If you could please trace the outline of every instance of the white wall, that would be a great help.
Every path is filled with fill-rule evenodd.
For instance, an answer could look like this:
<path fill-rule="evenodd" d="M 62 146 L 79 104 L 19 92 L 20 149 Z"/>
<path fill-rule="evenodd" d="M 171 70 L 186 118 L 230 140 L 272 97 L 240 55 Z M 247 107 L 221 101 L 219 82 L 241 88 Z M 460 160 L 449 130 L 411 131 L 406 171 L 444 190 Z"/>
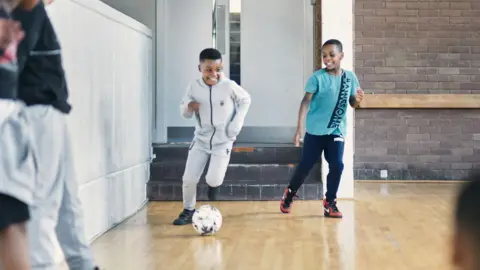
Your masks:
<path fill-rule="evenodd" d="M 156 12 L 157 2 L 161 5 L 164 0 L 99 0 L 101 1 L 122 13 L 147 26 L 154 34 L 156 31 Z M 156 135 L 156 125 L 155 120 L 156 119 L 152 118 L 152 122 L 153 128 L 151 131 L 152 135 Z M 152 60 L 152 66 L 153 74 L 155 74 L 156 64 L 154 60 Z M 154 46 L 156 43 L 156 35 L 152 35 L 152 42 Z M 152 102 L 152 107 L 156 106 L 155 101 L 155 91 L 154 93 Z M 156 78 L 154 75 L 152 78 L 154 86 L 156 83 Z M 155 59 L 156 55 L 156 50 L 153 50 L 153 59 Z M 154 111 L 157 109 L 154 107 Z"/>
<path fill-rule="evenodd" d="M 288 0 L 243 0 L 241 16 L 241 85 L 252 94 L 252 104 L 245 120 L 245 125 L 259 127 L 296 127 L 297 123 L 299 105 L 304 93 L 304 87 L 307 80 L 314 70 L 313 48 L 313 7 L 309 0 L 292 1 Z"/>
<path fill-rule="evenodd" d="M 135 1 L 129 0 L 100 0 L 103 2 L 117 10 L 145 25 L 150 29 L 155 30 L 155 16 L 156 10 L 155 12 L 156 0 L 133 0 Z"/>
<path fill-rule="evenodd" d="M 354 57 L 353 44 L 354 33 L 353 28 L 353 5 L 355 0 L 337 0 L 335 1 L 322 1 L 322 42 L 334 38 L 340 40 L 343 44 L 344 52 L 345 56 L 342 62 L 342 68 L 352 70 Z M 340 201 L 339 208 L 347 213 L 353 213 L 345 216 L 343 222 L 337 223 L 337 232 L 336 236 L 338 241 L 342 243 L 341 264 L 338 268 L 345 269 L 355 269 L 356 254 L 355 227 L 355 203 L 352 201 Z M 347 135 L 345 139 L 345 145 L 343 161 L 344 163 L 344 169 L 337 197 L 340 199 L 354 199 L 354 176 L 353 172 L 354 152 L 354 110 L 348 105 L 347 116 Z M 326 176 L 328 172 L 328 164 L 322 156 L 322 169 L 324 188 L 326 191 Z"/>
<path fill-rule="evenodd" d="M 332 39 L 337 39 L 342 42 L 345 56 L 342 62 L 342 68 L 350 70 L 353 70 L 353 59 L 354 55 L 353 48 L 353 0 L 337 0 L 335 1 L 322 1 L 322 42 Z M 354 196 L 354 176 L 353 172 L 354 162 L 354 114 L 353 110 L 349 105 L 347 112 L 347 135 L 345 139 L 344 160 L 344 169 L 338 193 L 338 198 L 352 199 Z M 322 168 L 324 187 L 326 191 L 326 176 L 328 172 L 328 164 L 323 157 L 323 164 Z M 338 6 L 343 6 L 339 10 Z"/>
<path fill-rule="evenodd" d="M 158 0 L 157 5 L 157 106 L 157 138 L 157 142 L 166 142 L 166 126 L 192 126 L 191 121 L 186 120 L 181 117 L 179 111 L 179 106 L 181 99 L 185 92 L 188 83 L 200 76 L 198 69 L 199 58 L 199 53 L 205 48 L 213 46 L 212 35 L 212 12 L 213 4 L 212 0 Z"/>
<path fill-rule="evenodd" d="M 68 122 L 73 144 L 77 180 L 80 186 L 80 193 L 86 217 L 86 232 L 89 239 L 93 239 L 138 210 L 146 201 L 146 183 L 149 177 L 149 165 L 151 153 L 151 105 L 149 101 L 153 91 L 152 52 L 152 34 L 148 28 L 97 0 L 61 0 L 49 5 L 48 10 L 62 44 L 64 61 L 73 109 Z"/>
<path fill-rule="evenodd" d="M 308 0 L 301 0 L 300 4 L 290 0 L 264 0 L 260 1 L 242 0 L 242 84 L 252 95 L 253 103 L 246 121 L 246 126 L 265 127 L 291 127 L 296 125 L 296 113 L 301 99 L 306 78 L 311 74 L 314 68 L 313 39 L 313 8 Z M 212 14 L 213 4 L 212 0 L 157 0 L 157 50 L 156 133 L 155 142 L 167 142 L 166 127 L 189 127 L 193 124 L 179 115 L 178 106 L 187 84 L 200 75 L 197 69 L 198 55 L 202 49 L 213 46 L 212 33 Z M 275 105 L 283 110 L 266 110 L 262 103 L 274 98 L 279 98 Z M 267 16 L 274 16 L 274 19 L 267 19 Z M 218 4 L 226 2 L 218 0 Z"/>

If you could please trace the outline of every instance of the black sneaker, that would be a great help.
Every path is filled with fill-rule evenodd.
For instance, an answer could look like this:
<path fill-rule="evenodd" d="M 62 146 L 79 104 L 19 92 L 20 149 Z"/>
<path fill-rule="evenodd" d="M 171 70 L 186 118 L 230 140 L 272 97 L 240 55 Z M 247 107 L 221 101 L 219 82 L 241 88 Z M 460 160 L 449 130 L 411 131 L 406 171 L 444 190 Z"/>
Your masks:
<path fill-rule="evenodd" d="M 219 187 L 210 187 L 209 185 L 207 195 L 208 195 L 208 199 L 211 201 L 216 201 L 217 199 L 217 195 Z"/>
<path fill-rule="evenodd" d="M 178 218 L 173 221 L 173 225 L 184 225 L 191 224 L 192 222 L 192 218 L 195 211 L 196 210 L 190 210 L 184 209 L 180 214 L 178 217 Z"/>
<path fill-rule="evenodd" d="M 297 193 L 292 191 L 288 188 L 286 188 L 282 197 L 281 203 L 280 205 L 280 209 L 282 213 L 290 213 L 291 209 L 291 207 L 294 198 L 298 198 L 299 197 L 295 194 Z"/>

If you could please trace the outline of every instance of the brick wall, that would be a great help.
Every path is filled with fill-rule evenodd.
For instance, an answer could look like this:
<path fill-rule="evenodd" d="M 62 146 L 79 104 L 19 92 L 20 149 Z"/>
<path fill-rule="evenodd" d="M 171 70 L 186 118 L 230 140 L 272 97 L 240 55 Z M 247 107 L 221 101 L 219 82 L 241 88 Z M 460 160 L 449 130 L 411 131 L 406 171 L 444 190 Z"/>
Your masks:
<path fill-rule="evenodd" d="M 390 94 L 469 93 L 480 94 L 480 0 L 453 0 L 449 1 L 433 0 L 426 1 L 416 0 L 403 1 L 391 0 L 355 0 L 355 70 L 366 92 L 379 94 L 383 93 Z M 480 168 L 480 111 L 472 110 L 375 110 L 365 109 L 356 111 L 356 137 L 355 171 L 357 179 L 380 179 L 380 169 L 388 169 L 390 179 L 425 179 L 429 180 L 458 179 L 466 177 L 473 169 Z"/>
<path fill-rule="evenodd" d="M 480 169 L 480 113 L 476 110 L 456 110 L 452 109 L 444 110 L 365 110 L 356 110 L 355 173 L 356 179 L 380 179 L 380 170 L 385 169 L 389 171 L 388 179 L 411 180 L 444 180 L 465 179 L 473 169 Z"/>
<path fill-rule="evenodd" d="M 355 69 L 363 86 L 368 92 L 381 93 L 470 93 L 475 92 L 480 93 L 480 0 L 474 0 L 454 1 L 450 2 L 441 0 L 421 1 L 371 0 L 356 0 L 355 9 Z"/>

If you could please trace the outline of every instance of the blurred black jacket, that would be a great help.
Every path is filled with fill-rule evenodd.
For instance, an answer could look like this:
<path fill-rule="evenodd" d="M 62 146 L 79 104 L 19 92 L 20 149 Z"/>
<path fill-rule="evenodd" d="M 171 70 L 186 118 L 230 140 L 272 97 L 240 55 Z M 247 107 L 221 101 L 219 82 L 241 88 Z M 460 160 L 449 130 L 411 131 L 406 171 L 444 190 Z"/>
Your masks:
<path fill-rule="evenodd" d="M 61 47 L 52 24 L 45 9 L 44 5 L 41 1 L 32 11 L 26 11 L 21 8 L 17 8 L 12 14 L 13 18 L 21 22 L 23 30 L 25 31 L 25 37 L 19 45 L 17 53 L 19 77 L 18 86 L 18 98 L 23 101 L 28 105 L 51 105 L 62 112 L 68 114 L 71 110 L 71 106 L 68 102 L 68 89 L 62 62 Z"/>

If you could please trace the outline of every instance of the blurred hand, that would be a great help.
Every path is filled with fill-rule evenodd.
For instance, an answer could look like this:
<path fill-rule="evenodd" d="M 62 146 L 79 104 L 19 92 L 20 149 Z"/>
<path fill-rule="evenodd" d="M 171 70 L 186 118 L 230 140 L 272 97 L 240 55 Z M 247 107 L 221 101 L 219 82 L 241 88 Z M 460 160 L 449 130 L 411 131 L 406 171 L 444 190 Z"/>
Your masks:
<path fill-rule="evenodd" d="M 364 96 L 364 91 L 360 88 L 359 87 L 356 91 L 356 97 L 355 95 L 356 101 L 357 105 L 358 104 L 363 100 Z"/>
<path fill-rule="evenodd" d="M 7 50 L 11 44 L 15 42 L 16 43 L 20 42 L 23 38 L 24 37 L 24 33 L 19 22 L 8 19 L 0 19 L 0 49 L 5 50 Z"/>
<path fill-rule="evenodd" d="M 301 138 L 302 133 L 301 130 L 297 129 L 296 133 L 293 139 L 294 144 L 297 148 L 298 147 L 300 146 Z"/>
<path fill-rule="evenodd" d="M 196 102 L 197 101 L 193 101 L 188 104 L 188 109 L 191 111 L 197 112 L 199 111 L 200 103 Z"/>

